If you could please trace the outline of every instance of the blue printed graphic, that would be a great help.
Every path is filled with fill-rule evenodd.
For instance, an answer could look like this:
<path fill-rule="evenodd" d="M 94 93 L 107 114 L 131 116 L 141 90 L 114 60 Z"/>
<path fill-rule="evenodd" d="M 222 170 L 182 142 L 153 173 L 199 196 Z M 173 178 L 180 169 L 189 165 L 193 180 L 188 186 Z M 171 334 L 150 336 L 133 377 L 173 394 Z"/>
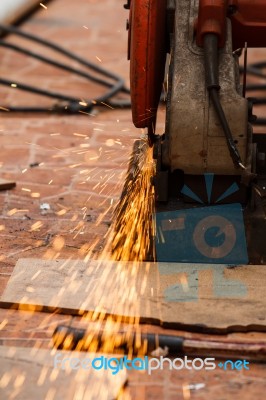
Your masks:
<path fill-rule="evenodd" d="M 241 204 L 236 203 L 232 204 L 196 207 L 189 209 L 158 213 L 156 215 L 156 252 L 158 261 L 173 262 L 210 263 L 235 265 L 248 263 L 248 257 L 242 208 Z M 205 174 L 205 180 L 208 202 L 209 204 L 211 199 L 214 174 Z M 203 205 L 203 201 L 185 185 L 181 192 Z M 238 186 L 235 182 L 218 199 L 216 203 L 224 199 L 238 190 Z"/>
<path fill-rule="evenodd" d="M 228 266 L 223 264 L 175 263 L 158 263 L 159 272 L 162 277 L 167 275 L 176 276 L 176 283 L 169 286 L 166 280 L 166 287 L 161 290 L 163 290 L 164 300 L 167 302 L 194 302 L 199 300 L 199 292 L 200 272 L 208 270 L 212 271 L 212 280 L 210 285 L 214 298 L 229 298 L 234 299 L 246 297 L 248 292 L 245 284 L 238 279 L 234 279 L 225 275 Z M 185 285 L 180 282 L 180 275 L 185 276 Z M 164 286 L 163 282 L 163 278 L 161 285 Z"/>

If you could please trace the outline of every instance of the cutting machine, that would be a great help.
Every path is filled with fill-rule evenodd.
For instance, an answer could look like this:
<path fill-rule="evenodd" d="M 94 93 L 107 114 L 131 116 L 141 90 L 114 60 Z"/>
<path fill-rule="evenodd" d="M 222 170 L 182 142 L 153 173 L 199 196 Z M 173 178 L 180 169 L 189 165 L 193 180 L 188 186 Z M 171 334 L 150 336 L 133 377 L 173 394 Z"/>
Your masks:
<path fill-rule="evenodd" d="M 178 236 L 167 236 L 167 232 L 179 231 L 183 227 L 190 210 L 198 209 L 190 234 L 199 245 L 204 262 L 213 261 L 221 262 L 222 258 L 217 255 L 225 242 L 236 242 L 239 229 L 231 220 L 236 217 L 233 205 L 241 208 L 246 240 L 247 256 L 242 257 L 245 252 L 241 246 L 237 249 L 242 255 L 234 261 L 227 257 L 224 262 L 238 262 L 265 263 L 266 203 L 266 134 L 253 134 L 251 123 L 257 118 L 253 115 L 253 100 L 245 97 L 245 70 L 243 80 L 240 79 L 239 58 L 244 48 L 245 60 L 248 47 L 266 47 L 266 0 L 128 0 L 125 8 L 129 9 L 129 22 L 128 56 L 130 60 L 130 71 L 132 114 L 134 125 L 139 128 L 147 128 L 150 147 L 153 146 L 156 163 L 156 173 L 152 180 L 155 187 L 157 226 L 164 238 L 157 246 L 157 254 L 162 261 L 194 261 L 187 254 L 180 258 L 174 251 L 170 256 L 169 247 L 161 245 L 170 241 L 170 248 L 175 246 L 173 240 L 178 240 Z M 156 118 L 158 106 L 165 90 L 167 97 L 165 131 L 162 136 L 156 133 Z M 187 236 L 182 235 L 183 246 L 187 245 Z M 211 224 L 218 229 L 210 234 Z M 223 214 L 219 216 L 220 211 L 228 213 L 228 218 Z M 215 236 L 207 239 L 208 234 Z"/>

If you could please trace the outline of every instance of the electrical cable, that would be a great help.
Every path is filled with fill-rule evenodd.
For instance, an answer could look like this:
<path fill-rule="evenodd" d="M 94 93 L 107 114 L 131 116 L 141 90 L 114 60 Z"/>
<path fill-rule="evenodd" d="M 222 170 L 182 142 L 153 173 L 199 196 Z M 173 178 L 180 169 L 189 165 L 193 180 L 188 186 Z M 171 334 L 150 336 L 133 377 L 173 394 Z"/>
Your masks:
<path fill-rule="evenodd" d="M 252 343 L 245 341 L 239 341 L 219 342 L 221 341 L 205 338 L 187 338 L 183 336 L 139 332 L 117 331 L 112 333 L 103 329 L 97 330 L 78 328 L 72 326 L 58 325 L 55 329 L 52 337 L 54 349 L 73 351 L 80 351 L 84 352 L 89 351 L 92 347 L 94 352 L 118 354 L 141 356 L 158 356 L 164 352 L 167 357 L 176 357 L 195 356 L 202 357 L 211 355 L 219 358 L 241 359 L 244 357 L 255 362 L 261 362 L 265 361 L 265 342 L 260 342 Z M 244 355 L 242 349 L 245 348 Z M 109 344 L 112 343 L 112 348 Z"/>
<path fill-rule="evenodd" d="M 245 169 L 245 167 L 242 162 L 240 155 L 234 142 L 234 140 L 220 101 L 218 92 L 220 89 L 219 83 L 218 62 L 218 37 L 214 34 L 206 34 L 204 37 L 204 52 L 205 70 L 205 74 L 206 86 L 209 92 L 211 100 L 224 132 L 226 138 L 229 151 L 232 158 L 235 164 L 240 168 Z"/>
<path fill-rule="evenodd" d="M 92 75 L 82 70 L 75 68 L 39 54 L 17 45 L 8 42 L 4 40 L 0 40 L 0 46 L 5 47 L 53 66 L 60 69 L 70 72 L 94 82 L 100 85 L 110 88 L 106 93 L 94 99 L 86 100 L 81 100 L 80 98 L 69 96 L 59 93 L 46 90 L 22 83 L 16 82 L 16 88 L 22 90 L 67 102 L 64 104 L 57 103 L 48 108 L 40 107 L 10 107 L 6 106 L 0 108 L 0 111 L 31 112 L 41 112 L 72 113 L 91 111 L 93 107 L 102 105 L 107 102 L 112 107 L 130 107 L 130 101 L 124 100 L 115 100 L 111 98 L 121 92 L 128 94 L 131 92 L 125 86 L 124 81 L 121 77 L 80 57 L 56 44 L 34 35 L 22 31 L 17 28 L 7 26 L 0 24 L 0 30 L 10 34 L 14 34 L 49 48 L 69 58 L 78 62 L 82 65 L 96 72 L 97 74 L 109 79 L 107 80 Z M 10 86 L 15 82 L 0 77 L 0 84 Z M 115 83 L 110 83 L 111 79 Z"/>
<path fill-rule="evenodd" d="M 120 93 L 130 94 L 130 90 L 125 87 L 123 79 L 117 75 L 89 61 L 54 43 L 42 38 L 23 31 L 13 26 L 6 26 L 0 23 L 0 30 L 6 33 L 15 35 L 34 42 L 49 48 L 75 61 L 98 74 L 108 79 L 106 80 L 79 69 L 75 68 L 39 54 L 17 45 L 10 43 L 5 40 L 0 40 L 0 46 L 5 47 L 53 66 L 72 73 L 94 82 L 100 85 L 110 88 L 105 94 L 95 99 L 86 100 L 81 102 L 80 98 L 66 95 L 31 86 L 26 84 L 0 78 L 0 84 L 10 86 L 15 83 L 18 89 L 60 100 L 63 104 L 59 102 L 54 104 L 49 107 L 5 106 L 0 107 L 0 111 L 27 112 L 46 112 L 74 114 L 76 113 L 89 112 L 96 106 L 101 106 L 107 102 L 112 107 L 130 107 L 130 100 L 116 100 L 112 97 Z M 252 64 L 247 67 L 247 74 L 266 79 L 266 74 L 261 71 L 266 65 L 265 61 Z M 224 114 L 222 109 L 219 105 L 220 102 L 217 93 L 220 87 L 216 80 L 217 87 L 210 90 L 210 95 L 220 117 Z M 225 131 L 230 139 L 227 139 L 229 144 L 230 152 L 235 153 L 236 148 L 229 133 L 230 131 L 226 119 L 222 118 L 222 124 Z M 246 91 L 261 91 L 266 90 L 266 84 L 253 84 L 246 87 Z M 266 97 L 260 97 L 252 100 L 253 104 L 260 105 L 266 104 Z M 266 125 L 266 118 L 258 118 L 253 123 L 257 125 Z M 216 59 L 217 49 L 216 46 L 213 50 L 213 55 Z M 214 75 L 215 69 L 211 69 L 212 79 L 216 79 Z M 243 68 L 240 68 L 240 72 L 243 72 Z M 110 82 L 111 79 L 114 83 Z"/>

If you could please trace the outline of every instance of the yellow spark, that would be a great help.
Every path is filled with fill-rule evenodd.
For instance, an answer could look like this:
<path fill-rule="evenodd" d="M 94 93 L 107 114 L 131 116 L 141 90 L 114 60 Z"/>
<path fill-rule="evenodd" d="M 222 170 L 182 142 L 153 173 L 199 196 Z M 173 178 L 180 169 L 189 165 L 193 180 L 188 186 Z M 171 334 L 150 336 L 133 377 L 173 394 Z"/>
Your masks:
<path fill-rule="evenodd" d="M 47 6 L 46 6 L 42 3 L 40 3 L 40 6 L 44 8 L 46 10 L 47 10 Z"/>
<path fill-rule="evenodd" d="M 81 146 L 79 147 L 84 148 L 89 148 L 91 145 L 88 143 L 83 143 L 79 145 Z"/>
<path fill-rule="evenodd" d="M 86 139 L 87 135 L 74 132 L 73 135 L 76 136 L 81 137 L 85 137 Z"/>
<path fill-rule="evenodd" d="M 78 217 L 78 214 L 74 214 L 72 218 L 71 219 L 72 222 L 76 221 Z"/>
<path fill-rule="evenodd" d="M 8 321 L 9 320 L 5 318 L 1 323 L 0 326 L 0 330 L 1 330 L 7 325 Z"/>
<path fill-rule="evenodd" d="M 43 367 L 41 371 L 40 375 L 37 381 L 37 386 L 42 386 L 44 384 L 48 371 L 48 367 Z"/>
<path fill-rule="evenodd" d="M 31 192 L 31 190 L 27 188 L 23 188 L 20 190 L 27 192 Z"/>
<path fill-rule="evenodd" d="M 11 87 L 16 88 L 17 86 L 17 84 L 16 83 L 12 83 L 11 86 Z"/>
<path fill-rule="evenodd" d="M 29 293 L 34 293 L 35 291 L 35 289 L 33 287 L 29 286 L 26 288 L 26 291 Z"/>
<path fill-rule="evenodd" d="M 0 108 L 1 110 L 9 112 L 10 110 L 4 107 L 0 106 Z"/>
<path fill-rule="evenodd" d="M 185 292 L 189 291 L 188 279 L 187 278 L 186 274 L 182 274 L 180 278 L 180 280 L 182 287 Z"/>
<path fill-rule="evenodd" d="M 73 164 L 68 167 L 71 168 L 75 168 L 83 165 L 80 163 L 77 164 Z"/>
<path fill-rule="evenodd" d="M 65 244 L 65 240 L 62 236 L 58 236 L 54 239 L 53 244 L 53 249 L 56 251 L 61 251 L 63 248 Z"/>
<path fill-rule="evenodd" d="M 113 110 L 114 108 L 104 102 L 102 102 L 100 103 L 108 107 Z"/>
<path fill-rule="evenodd" d="M 53 179 L 51 179 L 48 183 L 49 186 L 53 181 Z"/>
<path fill-rule="evenodd" d="M 5 225 L 0 225 L 0 231 L 5 230 Z"/>
<path fill-rule="evenodd" d="M 30 231 L 35 231 L 40 229 L 43 225 L 44 224 L 40 221 L 38 221 L 32 225 Z"/>
<path fill-rule="evenodd" d="M 18 387 L 22 386 L 25 380 L 25 376 L 22 372 L 22 374 L 18 375 L 15 380 L 14 384 L 14 388 L 18 388 Z"/>
<path fill-rule="evenodd" d="M 9 372 L 5 372 L 2 376 L 0 380 L 0 388 L 2 389 L 8 386 L 8 385 L 11 380 L 11 373 Z"/>
<path fill-rule="evenodd" d="M 25 174 L 26 171 L 28 171 L 28 168 L 24 168 L 21 172 L 23 174 Z"/>
<path fill-rule="evenodd" d="M 59 369 L 53 369 L 50 375 L 50 379 L 49 377 L 50 382 L 55 382 L 57 378 L 59 373 Z"/>
<path fill-rule="evenodd" d="M 78 112 L 86 115 L 94 117 L 96 115 L 94 115 L 90 113 L 79 110 Z"/>
<path fill-rule="evenodd" d="M 81 101 L 78 103 L 82 106 L 86 106 L 85 107 L 89 104 L 83 101 Z"/>
<path fill-rule="evenodd" d="M 15 208 L 13 209 L 8 211 L 7 214 L 9 216 L 11 216 L 19 212 L 27 212 L 30 210 L 26 209 L 19 209 Z"/>
<path fill-rule="evenodd" d="M 32 192 L 34 193 L 31 193 L 31 197 L 34 198 L 39 198 L 40 197 L 40 193 L 36 192 Z"/>
<path fill-rule="evenodd" d="M 182 387 L 183 392 L 183 396 L 184 400 L 189 400 L 191 397 L 189 385 L 184 384 Z"/>
<path fill-rule="evenodd" d="M 97 56 L 95 56 L 98 61 L 101 62 L 103 61 Z"/>
<path fill-rule="evenodd" d="M 84 30 L 85 29 L 89 29 L 87 26 L 83 25 Z"/>
<path fill-rule="evenodd" d="M 59 210 L 58 212 L 55 213 L 59 216 L 61 216 L 66 214 L 67 212 L 67 210 L 65 209 L 61 209 L 63 210 Z"/>

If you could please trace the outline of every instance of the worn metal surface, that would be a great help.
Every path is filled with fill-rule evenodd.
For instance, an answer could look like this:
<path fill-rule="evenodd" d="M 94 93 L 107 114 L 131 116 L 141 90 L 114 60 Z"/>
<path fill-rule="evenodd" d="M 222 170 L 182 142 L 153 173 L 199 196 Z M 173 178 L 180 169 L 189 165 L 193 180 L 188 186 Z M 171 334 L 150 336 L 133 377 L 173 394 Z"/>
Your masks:
<path fill-rule="evenodd" d="M 209 100 L 205 84 L 203 50 L 196 46 L 193 36 L 195 16 L 197 16 L 198 0 L 181 0 L 176 3 L 176 12 L 175 16 L 176 28 L 175 39 L 172 50 L 172 70 L 170 79 L 171 93 L 168 100 L 166 140 L 164 144 L 164 163 L 169 166 L 171 170 L 181 169 L 187 174 L 201 174 L 205 172 L 211 172 L 219 174 L 234 175 L 239 173 L 232 161 L 227 145 L 224 133 L 212 105 Z M 247 101 L 240 94 L 237 59 L 232 56 L 231 34 L 230 23 L 228 21 L 226 47 L 220 51 L 219 63 L 220 67 L 220 98 L 234 138 L 237 142 L 238 150 L 245 165 L 248 161 L 249 144 L 248 131 L 248 108 Z"/>

